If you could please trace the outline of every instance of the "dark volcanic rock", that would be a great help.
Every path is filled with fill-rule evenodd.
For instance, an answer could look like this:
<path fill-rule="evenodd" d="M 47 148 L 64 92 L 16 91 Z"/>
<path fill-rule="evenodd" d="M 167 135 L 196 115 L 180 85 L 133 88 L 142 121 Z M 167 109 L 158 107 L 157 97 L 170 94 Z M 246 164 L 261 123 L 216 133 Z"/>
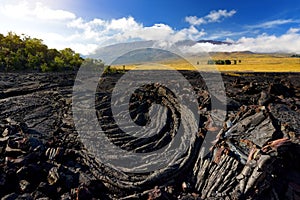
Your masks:
<path fill-rule="evenodd" d="M 4 73 L 0 76 L 0 198 L 5 199 L 295 199 L 299 198 L 300 174 L 299 164 L 300 150 L 299 144 L 300 116 L 300 93 L 299 74 L 241 74 L 238 78 L 223 74 L 227 97 L 226 106 L 217 97 L 210 95 L 200 74 L 184 71 L 183 75 L 188 78 L 197 96 L 200 119 L 199 130 L 193 144 L 178 162 L 177 166 L 141 174 L 121 172 L 97 160 L 82 144 L 74 126 L 72 111 L 72 88 L 76 73 L 22 74 Z M 174 139 L 180 126 L 182 112 L 187 111 L 180 107 L 177 97 L 167 88 L 158 84 L 143 85 L 135 91 L 128 103 L 122 105 L 122 98 L 118 101 L 121 106 L 128 108 L 131 120 L 141 127 L 151 124 L 151 120 L 156 120 L 155 126 L 165 123 L 162 130 L 154 133 L 152 137 L 139 139 L 122 133 L 116 125 L 110 109 L 110 95 L 115 83 L 123 74 L 106 76 L 101 90 L 95 96 L 96 105 L 95 112 L 102 127 L 106 131 L 106 135 L 115 145 L 128 151 L 135 151 L 139 153 L 150 152 L 165 146 Z M 219 133 L 208 155 L 201 154 L 201 142 L 208 131 Z M 210 116 L 211 100 L 221 105 L 219 109 L 227 107 L 226 121 L 217 122 L 218 116 Z M 154 104 L 166 107 L 166 113 L 150 113 Z M 152 119 L 151 114 L 158 118 Z"/>

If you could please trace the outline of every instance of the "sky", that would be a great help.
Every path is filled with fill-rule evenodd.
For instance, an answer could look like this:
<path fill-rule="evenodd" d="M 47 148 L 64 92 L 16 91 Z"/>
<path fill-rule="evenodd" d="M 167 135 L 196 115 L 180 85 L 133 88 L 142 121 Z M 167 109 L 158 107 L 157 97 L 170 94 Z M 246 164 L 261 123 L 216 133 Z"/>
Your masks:
<path fill-rule="evenodd" d="M 269 53 L 270 52 L 300 53 L 300 5 L 299 0 L 257 0 L 247 1 L 225 0 L 119 0 L 0 0 L 0 33 L 5 35 L 10 31 L 19 34 L 23 34 L 41 39 L 50 48 L 62 49 L 68 47 L 84 55 L 92 54 L 99 47 L 126 42 L 153 40 L 164 41 L 171 43 L 183 40 L 214 40 L 231 42 L 233 45 L 216 45 L 205 43 L 199 43 L 186 49 L 187 51 L 196 52 L 201 48 L 210 51 L 248 51 Z"/>

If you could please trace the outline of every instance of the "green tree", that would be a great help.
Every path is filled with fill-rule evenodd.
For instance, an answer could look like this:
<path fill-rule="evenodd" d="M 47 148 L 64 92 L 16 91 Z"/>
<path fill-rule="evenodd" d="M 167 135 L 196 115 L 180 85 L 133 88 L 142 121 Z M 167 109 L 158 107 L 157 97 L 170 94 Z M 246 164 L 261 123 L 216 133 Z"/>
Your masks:
<path fill-rule="evenodd" d="M 225 64 L 227 65 L 231 65 L 231 61 L 229 60 L 225 60 Z"/>
<path fill-rule="evenodd" d="M 46 63 L 43 63 L 41 66 L 41 71 L 44 72 L 51 71 L 51 68 L 48 67 Z"/>
<path fill-rule="evenodd" d="M 64 61 L 61 57 L 57 56 L 56 56 L 54 60 L 55 65 L 53 66 L 55 66 L 54 70 L 57 71 L 58 70 L 59 71 L 63 70 L 64 66 L 65 66 L 65 62 Z"/>
<path fill-rule="evenodd" d="M 64 61 L 65 67 L 65 68 L 70 69 L 78 69 L 82 63 L 83 60 L 78 53 L 75 53 L 72 49 L 68 48 L 66 48 L 60 51 L 62 60 Z"/>
<path fill-rule="evenodd" d="M 5 36 L 0 33 L 0 70 L 11 71 L 22 70 L 45 71 L 68 70 L 74 70 L 78 69 L 84 60 L 78 53 L 75 53 L 71 48 L 66 48 L 60 51 L 54 49 L 50 49 L 45 45 L 41 39 L 32 38 L 23 34 L 19 36 L 14 33 L 10 32 Z"/>

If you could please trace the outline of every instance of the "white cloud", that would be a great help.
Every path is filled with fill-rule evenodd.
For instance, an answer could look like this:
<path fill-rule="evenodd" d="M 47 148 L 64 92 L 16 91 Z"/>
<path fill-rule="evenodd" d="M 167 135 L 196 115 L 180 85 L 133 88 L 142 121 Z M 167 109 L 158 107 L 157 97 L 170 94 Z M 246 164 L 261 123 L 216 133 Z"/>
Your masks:
<path fill-rule="evenodd" d="M 220 22 L 222 19 L 233 16 L 236 12 L 235 10 L 228 11 L 226 10 L 217 10 L 219 11 L 213 10 L 207 15 L 203 17 L 199 18 L 195 16 L 188 16 L 185 18 L 186 22 L 190 23 L 192 25 L 198 25 L 210 23 L 216 22 Z"/>
<path fill-rule="evenodd" d="M 203 18 L 199 18 L 195 16 L 187 16 L 185 19 L 185 21 L 192 25 L 198 25 L 205 24 L 208 22 Z"/>
<path fill-rule="evenodd" d="M 76 15 L 73 13 L 68 11 L 62 10 L 57 10 L 51 9 L 39 2 L 35 2 L 35 4 L 30 4 L 29 2 L 25 1 L 21 1 L 16 4 L 5 4 L 0 6 L 0 12 L 8 17 L 17 18 L 30 18 L 46 20 L 62 20 L 75 19 Z"/>
<path fill-rule="evenodd" d="M 74 50 L 76 49 L 76 52 L 79 52 L 85 55 L 93 54 L 98 47 L 99 49 L 99 45 L 94 43 L 71 43 L 69 47 Z"/>
<path fill-rule="evenodd" d="M 0 9 L 1 13 L 9 17 L 19 18 L 20 17 L 25 17 L 31 15 L 31 10 L 29 8 L 28 3 L 24 1 L 25 2 L 21 2 L 18 4 L 5 4 L 0 6 Z"/>
<path fill-rule="evenodd" d="M 204 18 L 206 18 L 208 22 L 218 22 L 221 18 L 225 18 L 233 16 L 236 12 L 235 10 L 232 10 L 228 12 L 227 10 L 220 10 L 216 11 L 212 11 Z"/>
<path fill-rule="evenodd" d="M 125 32 L 124 35 L 127 35 L 127 37 L 138 37 L 144 40 L 167 40 L 171 38 L 168 38 L 174 34 L 174 30 L 169 26 L 164 24 L 154 24 L 153 26 L 147 27 L 143 27 L 139 29 L 133 30 L 128 29 L 128 33 Z"/>
<path fill-rule="evenodd" d="M 230 45 L 224 44 L 220 45 L 216 45 L 209 43 L 198 43 L 190 47 L 186 46 L 181 47 L 181 50 L 188 53 L 195 53 L 204 51 L 211 52 L 220 52 L 245 51 L 262 52 L 260 53 L 272 52 L 295 53 L 300 53 L 300 28 L 290 28 L 286 33 L 282 35 L 277 37 L 274 35 L 262 34 L 256 37 L 242 37 L 236 41 L 228 40 L 234 44 Z"/>
<path fill-rule="evenodd" d="M 186 28 L 182 29 L 179 31 L 173 36 L 175 42 L 176 41 L 185 40 L 187 39 L 194 40 L 194 41 L 199 40 L 199 39 L 207 34 L 204 29 L 199 30 L 193 26 L 188 27 L 190 28 Z"/>
<path fill-rule="evenodd" d="M 35 9 L 33 10 L 33 14 L 38 18 L 48 20 L 62 20 L 73 19 L 77 16 L 73 13 L 68 11 L 62 10 L 53 10 L 49 8 L 38 2 L 36 5 Z"/>
<path fill-rule="evenodd" d="M 268 21 L 266 22 L 254 25 L 249 25 L 245 27 L 248 28 L 254 28 L 252 29 L 259 28 L 272 28 L 279 25 L 283 25 L 286 24 L 299 22 L 299 20 L 285 19 L 280 19 L 276 20 Z"/>
<path fill-rule="evenodd" d="M 107 27 L 105 27 L 109 30 L 117 30 L 126 31 L 130 29 L 136 30 L 140 28 L 141 28 L 142 25 L 137 23 L 133 17 L 127 17 L 129 18 L 122 17 L 124 18 L 116 19 L 112 19 L 111 21 L 106 23 Z"/>
<path fill-rule="evenodd" d="M 300 28 L 290 28 L 288 31 L 288 33 L 292 34 L 296 34 L 296 33 L 300 32 Z"/>
<path fill-rule="evenodd" d="M 136 22 L 133 17 L 123 18 L 125 17 L 118 19 L 107 20 L 95 19 L 91 21 L 85 21 L 80 18 L 75 19 L 68 23 L 68 27 L 77 30 L 81 36 L 81 40 L 91 40 L 97 41 L 99 45 L 107 45 L 115 43 L 122 42 L 145 40 L 156 40 L 172 42 L 176 42 L 180 40 L 190 39 L 195 40 L 200 38 L 207 33 L 203 29 L 199 30 L 193 26 L 179 30 L 175 30 L 168 25 L 164 24 L 155 24 L 151 26 L 143 26 L 143 24 Z"/>

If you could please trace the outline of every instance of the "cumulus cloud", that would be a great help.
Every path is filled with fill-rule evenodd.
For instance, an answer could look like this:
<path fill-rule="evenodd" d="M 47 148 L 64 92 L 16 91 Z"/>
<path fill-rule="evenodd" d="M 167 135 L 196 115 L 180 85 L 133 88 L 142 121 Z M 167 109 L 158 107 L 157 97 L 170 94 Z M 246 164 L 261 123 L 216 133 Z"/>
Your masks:
<path fill-rule="evenodd" d="M 5 15 L 9 17 L 16 18 L 31 18 L 49 20 L 64 20 L 73 19 L 77 17 L 74 13 L 64 10 L 57 10 L 51 9 L 39 2 L 37 2 L 33 5 L 26 1 L 22 1 L 15 4 L 5 4 L 0 6 L 0 12 Z"/>
<path fill-rule="evenodd" d="M 95 41 L 99 42 L 99 45 L 106 45 L 121 42 L 135 41 L 146 40 L 157 40 L 171 42 L 175 42 L 187 39 L 196 40 L 200 38 L 207 33 L 203 30 L 199 30 L 193 26 L 179 30 L 175 30 L 168 25 L 160 23 L 161 24 L 155 24 L 151 26 L 145 26 L 141 23 L 136 22 L 134 18 L 130 16 L 126 18 L 125 17 L 118 19 L 107 20 L 95 19 L 91 21 L 85 21 L 80 18 L 78 18 L 68 23 L 68 27 L 76 29 L 80 34 L 81 39 L 89 40 L 92 39 Z"/>
<path fill-rule="evenodd" d="M 204 29 L 199 30 L 193 26 L 188 27 L 190 28 L 186 28 L 182 29 L 175 34 L 174 36 L 174 40 L 177 41 L 189 39 L 190 40 L 194 40 L 194 41 L 198 40 L 202 37 L 206 35 L 207 35 L 207 34 Z"/>
<path fill-rule="evenodd" d="M 198 25 L 210 23 L 216 22 L 220 22 L 222 19 L 233 16 L 236 12 L 235 10 L 228 11 L 226 10 L 217 10 L 219 11 L 213 10 L 207 15 L 203 17 L 199 18 L 196 16 L 188 16 L 185 18 L 186 22 L 187 22 L 192 25 Z"/>
<path fill-rule="evenodd" d="M 236 41 L 228 40 L 233 44 L 229 45 L 227 44 L 217 45 L 209 43 L 198 43 L 192 46 L 181 46 L 181 50 L 187 53 L 198 53 L 203 51 L 212 52 L 222 52 L 245 51 L 249 51 L 265 53 L 268 52 L 272 52 L 295 53 L 300 53 L 300 28 L 291 28 L 284 34 L 280 36 L 270 35 L 266 34 L 262 34 L 256 37 L 242 37 Z"/>

